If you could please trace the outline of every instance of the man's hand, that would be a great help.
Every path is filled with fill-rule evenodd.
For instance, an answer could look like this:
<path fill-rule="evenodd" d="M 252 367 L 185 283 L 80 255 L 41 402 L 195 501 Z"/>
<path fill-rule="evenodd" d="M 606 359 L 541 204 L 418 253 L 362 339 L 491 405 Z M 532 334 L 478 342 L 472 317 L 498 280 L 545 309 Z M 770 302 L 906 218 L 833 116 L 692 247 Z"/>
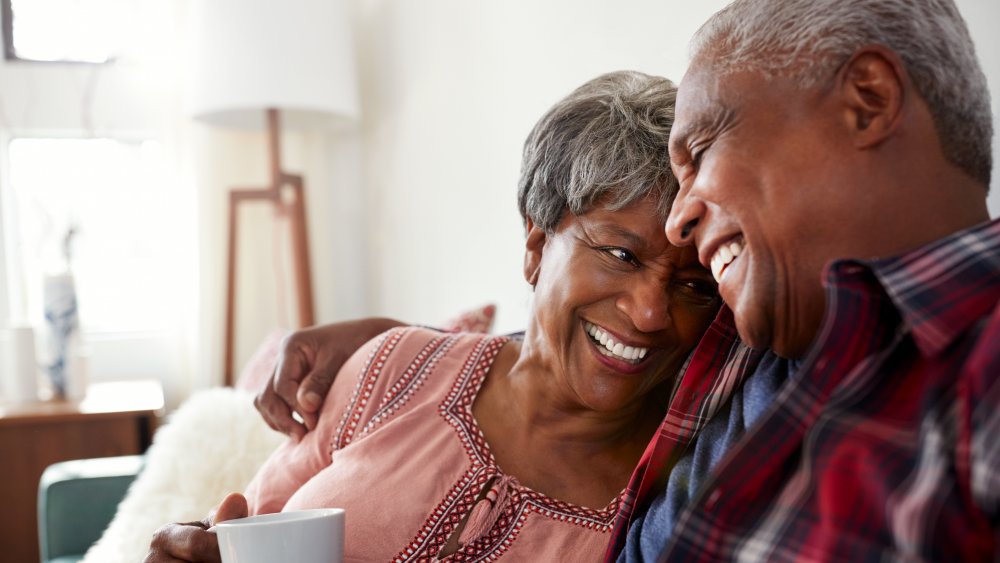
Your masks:
<path fill-rule="evenodd" d="M 332 385 L 337 372 L 350 356 L 368 340 L 389 329 L 401 325 L 399 321 L 383 318 L 370 318 L 313 327 L 297 331 L 283 340 L 273 375 L 255 399 L 255 406 L 271 428 L 291 436 L 296 441 L 316 426 L 317 413 Z M 292 413 L 298 413 L 302 422 L 295 420 Z"/>
<path fill-rule="evenodd" d="M 214 513 L 204 520 L 195 522 L 170 524 L 162 527 L 155 532 L 147 555 L 142 563 L 174 563 L 178 562 L 221 563 L 221 558 L 216 534 L 207 530 L 216 523 L 248 516 L 248 504 L 242 494 L 232 493 L 223 500 Z"/>

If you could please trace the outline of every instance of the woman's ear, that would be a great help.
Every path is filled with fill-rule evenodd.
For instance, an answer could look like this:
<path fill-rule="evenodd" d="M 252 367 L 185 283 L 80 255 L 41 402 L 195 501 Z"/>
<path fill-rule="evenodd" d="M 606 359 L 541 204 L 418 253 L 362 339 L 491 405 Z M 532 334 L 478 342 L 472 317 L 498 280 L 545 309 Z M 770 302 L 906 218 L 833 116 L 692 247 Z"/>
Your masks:
<path fill-rule="evenodd" d="M 524 275 L 527 282 L 533 287 L 537 284 L 538 279 L 543 250 L 545 245 L 546 237 L 544 230 L 534 224 L 530 218 L 526 218 L 526 227 L 527 235 L 525 244 L 526 248 L 524 260 Z"/>

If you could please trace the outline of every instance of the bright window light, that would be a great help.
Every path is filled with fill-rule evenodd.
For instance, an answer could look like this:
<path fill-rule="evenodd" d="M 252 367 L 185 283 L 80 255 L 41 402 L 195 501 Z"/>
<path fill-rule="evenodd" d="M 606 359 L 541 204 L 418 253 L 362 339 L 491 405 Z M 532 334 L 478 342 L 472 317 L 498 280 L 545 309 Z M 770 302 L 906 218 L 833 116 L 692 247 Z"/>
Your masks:
<path fill-rule="evenodd" d="M 129 21 L 135 14 L 136 0 L 9 0 L 12 13 L 12 40 L 14 53 L 18 59 L 42 61 L 61 61 L 103 63 L 115 57 L 127 41 L 130 27 Z"/>
<path fill-rule="evenodd" d="M 160 143 L 152 141 L 132 142 L 110 139 L 41 138 L 16 138 L 9 143 L 10 188 L 13 194 L 20 293 L 30 319 L 40 317 L 42 276 L 66 270 L 63 242 L 71 228 L 75 233 L 70 246 L 71 270 L 74 275 L 82 328 L 86 332 L 125 332 L 170 330 L 182 315 L 184 294 L 179 286 L 194 273 L 185 270 L 190 250 L 185 242 L 193 214 L 170 181 L 166 159 Z"/>

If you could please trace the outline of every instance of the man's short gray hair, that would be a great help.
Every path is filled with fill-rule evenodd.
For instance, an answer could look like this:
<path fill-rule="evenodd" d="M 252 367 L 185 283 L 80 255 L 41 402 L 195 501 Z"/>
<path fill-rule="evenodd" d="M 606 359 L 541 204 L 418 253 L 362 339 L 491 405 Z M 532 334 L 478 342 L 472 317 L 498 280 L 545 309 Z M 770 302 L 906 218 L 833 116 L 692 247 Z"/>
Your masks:
<path fill-rule="evenodd" d="M 518 200 L 519 208 L 523 218 L 529 218 L 546 232 L 553 232 L 566 210 L 578 216 L 599 204 L 611 210 L 618 210 L 651 194 L 658 199 L 657 209 L 665 221 L 671 201 L 677 190 L 677 183 L 669 166 L 668 141 L 674 117 L 676 86 L 667 79 L 630 71 L 621 71 L 603 75 L 584 84 L 550 109 L 534 127 L 524 145 Z"/>
<path fill-rule="evenodd" d="M 876 44 L 886 46 L 900 56 L 919 94 L 928 105 L 945 157 L 969 175 L 989 186 L 992 164 L 992 117 L 988 88 L 966 25 L 952 0 L 737 0 L 710 18 L 691 40 L 692 59 L 707 55 L 714 71 L 720 73 L 747 70 L 763 71 L 767 76 L 785 76 L 796 80 L 801 87 L 812 87 L 832 79 L 837 69 L 860 47 Z"/>

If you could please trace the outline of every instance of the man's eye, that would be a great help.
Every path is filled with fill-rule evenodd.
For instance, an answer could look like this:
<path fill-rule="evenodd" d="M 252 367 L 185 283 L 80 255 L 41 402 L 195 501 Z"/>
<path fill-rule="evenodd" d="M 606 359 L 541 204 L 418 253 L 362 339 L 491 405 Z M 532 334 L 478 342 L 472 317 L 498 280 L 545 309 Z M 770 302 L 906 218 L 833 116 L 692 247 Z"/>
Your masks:
<path fill-rule="evenodd" d="M 705 150 L 700 147 L 693 147 L 690 152 L 690 164 L 694 170 L 698 170 L 700 166 Z"/>
<path fill-rule="evenodd" d="M 639 264 L 638 260 L 633 253 L 626 249 L 618 247 L 605 247 L 600 249 L 618 260 L 633 265 L 637 265 Z"/>

